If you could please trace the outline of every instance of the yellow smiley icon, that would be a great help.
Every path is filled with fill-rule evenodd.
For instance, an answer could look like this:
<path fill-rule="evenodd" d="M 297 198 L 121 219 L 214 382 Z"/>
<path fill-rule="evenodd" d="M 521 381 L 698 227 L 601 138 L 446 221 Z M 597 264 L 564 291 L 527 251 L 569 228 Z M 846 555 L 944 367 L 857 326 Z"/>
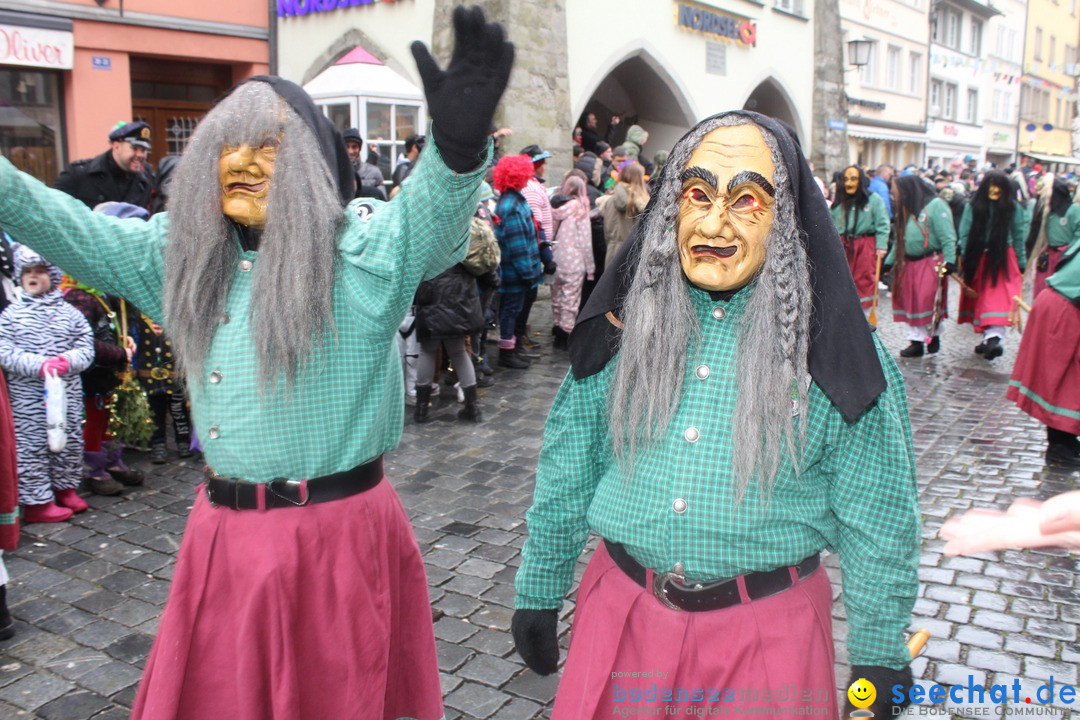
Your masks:
<path fill-rule="evenodd" d="M 862 709 L 869 707 L 873 703 L 876 698 L 876 689 L 874 685 L 864 678 L 860 678 L 848 688 L 848 697 L 853 706 Z"/>

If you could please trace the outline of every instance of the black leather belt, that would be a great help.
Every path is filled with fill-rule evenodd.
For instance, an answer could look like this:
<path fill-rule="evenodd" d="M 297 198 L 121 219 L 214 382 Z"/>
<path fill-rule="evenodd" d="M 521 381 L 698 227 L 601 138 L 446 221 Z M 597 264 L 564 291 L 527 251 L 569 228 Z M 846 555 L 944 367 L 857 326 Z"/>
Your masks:
<path fill-rule="evenodd" d="M 674 573 L 654 573 L 652 587 L 648 588 L 660 602 L 671 609 L 695 612 L 717 610 L 737 605 L 742 602 L 736 578 L 705 583 L 686 584 L 684 576 Z M 747 594 L 751 600 L 758 600 L 781 592 L 791 587 L 793 583 L 789 566 L 769 571 L 749 573 L 743 576 Z M 605 540 L 605 545 L 608 553 L 616 565 L 641 587 L 646 588 L 646 568 L 633 558 L 623 545 Z M 814 554 L 794 566 L 797 576 L 801 580 L 813 573 L 820 565 L 820 555 Z"/>
<path fill-rule="evenodd" d="M 204 470 L 207 497 L 211 504 L 238 510 L 264 510 L 286 507 L 295 507 L 338 500 L 373 489 L 383 479 L 383 460 L 381 455 L 373 460 L 349 470 L 308 480 L 297 480 L 276 478 L 266 483 L 255 483 L 217 475 L 207 466 Z"/>

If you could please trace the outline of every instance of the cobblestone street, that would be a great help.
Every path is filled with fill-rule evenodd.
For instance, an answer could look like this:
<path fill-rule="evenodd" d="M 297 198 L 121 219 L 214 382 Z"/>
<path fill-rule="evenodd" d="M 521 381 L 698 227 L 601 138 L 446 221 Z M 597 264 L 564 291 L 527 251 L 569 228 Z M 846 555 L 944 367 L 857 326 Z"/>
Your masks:
<path fill-rule="evenodd" d="M 1011 333 L 1005 356 L 989 362 L 971 352 L 978 340 L 969 326 L 959 327 L 948 321 L 940 354 L 899 362 L 908 385 L 924 520 L 920 595 L 911 627 L 933 633 L 924 655 L 913 662 L 915 676 L 927 684 L 1004 684 L 1018 678 L 1029 697 L 1052 676 L 1056 684 L 1078 684 L 1080 593 L 1078 556 L 1062 551 L 1011 551 L 956 558 L 943 557 L 936 535 L 941 522 L 955 511 L 978 507 L 1004 507 L 1017 497 L 1042 498 L 1077 487 L 1080 474 L 1050 470 L 1044 465 L 1045 430 L 1003 397 L 1020 338 Z M 545 418 L 567 367 L 567 353 L 551 349 L 549 304 L 544 300 L 534 310 L 532 324 L 544 354 L 529 370 L 496 372 L 496 386 L 482 392 L 483 424 L 457 422 L 453 391 L 444 387 L 429 424 L 417 426 L 408 417 L 400 448 L 387 457 L 387 472 L 410 514 L 426 562 L 432 603 L 444 616 L 435 624 L 447 717 L 522 720 L 546 717 L 559 677 L 540 678 L 526 669 L 513 650 L 509 634 L 514 584 Z M 91 509 L 63 524 L 27 526 L 19 550 L 4 555 L 12 578 L 8 593 L 18 633 L 0 647 L 0 719 L 39 718 L 50 720 L 117 720 L 127 717 L 165 599 L 185 522 L 201 475 L 199 466 L 173 455 L 168 465 L 150 466 L 145 455 L 131 455 L 148 474 L 147 485 L 114 498 L 90 496 Z M 834 584 L 838 682 L 847 684 L 844 626 L 835 556 L 826 559 Z M 902 329 L 894 325 L 886 296 L 879 311 L 882 339 L 894 354 L 907 344 Z M 569 624 L 562 624 L 562 642 L 566 647 Z M 1047 717 L 1069 717 L 1062 709 Z M 574 608 L 567 602 L 564 621 Z"/>

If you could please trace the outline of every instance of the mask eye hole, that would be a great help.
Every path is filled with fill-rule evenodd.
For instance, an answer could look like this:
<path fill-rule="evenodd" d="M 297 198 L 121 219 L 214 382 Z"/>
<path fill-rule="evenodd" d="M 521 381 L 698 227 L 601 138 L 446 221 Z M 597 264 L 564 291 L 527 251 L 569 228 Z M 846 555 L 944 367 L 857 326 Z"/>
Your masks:
<path fill-rule="evenodd" d="M 732 204 L 732 208 L 740 210 L 750 210 L 757 209 L 760 205 L 760 204 L 756 197 L 750 194 L 744 194 L 736 199 Z"/>
<path fill-rule="evenodd" d="M 686 196 L 690 201 L 696 204 L 707 204 L 710 202 L 707 194 L 702 189 L 694 187 L 688 190 Z"/>

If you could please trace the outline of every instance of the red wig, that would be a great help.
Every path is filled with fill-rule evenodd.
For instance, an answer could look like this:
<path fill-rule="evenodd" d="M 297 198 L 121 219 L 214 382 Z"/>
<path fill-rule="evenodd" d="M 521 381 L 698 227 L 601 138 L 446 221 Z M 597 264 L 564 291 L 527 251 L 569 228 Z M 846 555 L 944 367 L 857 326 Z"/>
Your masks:
<path fill-rule="evenodd" d="M 502 194 L 506 189 L 520 191 L 534 175 L 532 160 L 526 155 L 506 155 L 500 159 L 494 169 L 493 178 L 496 191 Z"/>

